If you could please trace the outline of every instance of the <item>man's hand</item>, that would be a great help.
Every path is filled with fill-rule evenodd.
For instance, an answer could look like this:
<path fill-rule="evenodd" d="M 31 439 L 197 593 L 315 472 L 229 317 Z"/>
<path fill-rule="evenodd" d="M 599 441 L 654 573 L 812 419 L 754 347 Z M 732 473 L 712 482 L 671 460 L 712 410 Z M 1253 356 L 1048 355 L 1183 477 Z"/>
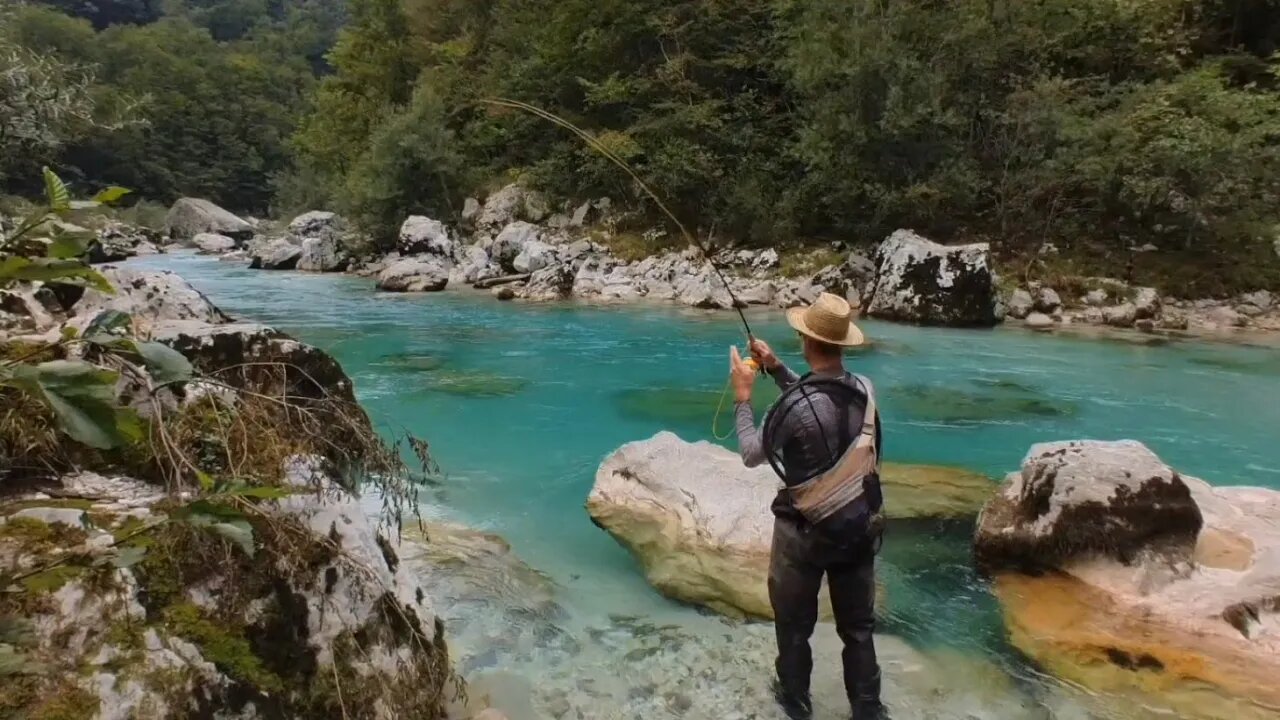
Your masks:
<path fill-rule="evenodd" d="M 735 402 L 749 402 L 756 377 L 756 370 L 742 360 L 735 346 L 731 346 L 730 357 L 731 380 L 735 395 Z"/>
<path fill-rule="evenodd" d="M 767 371 L 771 371 L 775 369 L 780 365 L 780 361 L 776 356 L 768 344 L 762 340 L 752 338 L 749 349 L 751 355 L 761 367 Z"/>

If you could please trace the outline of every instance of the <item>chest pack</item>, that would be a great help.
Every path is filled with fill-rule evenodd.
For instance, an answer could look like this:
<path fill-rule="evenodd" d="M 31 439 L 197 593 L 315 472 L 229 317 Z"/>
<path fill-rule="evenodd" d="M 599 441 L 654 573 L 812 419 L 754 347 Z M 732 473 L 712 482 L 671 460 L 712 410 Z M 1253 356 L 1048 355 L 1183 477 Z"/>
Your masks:
<path fill-rule="evenodd" d="M 852 539 L 866 535 L 882 511 L 883 499 L 881 488 L 877 406 L 873 387 L 867 378 L 855 375 L 842 378 L 818 378 L 807 376 L 786 389 L 766 421 L 763 432 L 767 458 L 774 470 L 785 482 L 791 504 L 807 522 L 829 534 Z M 796 468 L 787 468 L 782 448 L 775 443 L 776 430 L 788 415 L 797 412 L 812 412 L 828 456 L 825 466 L 810 470 L 803 476 L 797 476 Z M 813 402 L 816 396 L 825 396 L 837 409 L 836 445 L 832 445 Z M 861 425 L 855 428 L 850 416 L 855 405 L 863 408 Z"/>

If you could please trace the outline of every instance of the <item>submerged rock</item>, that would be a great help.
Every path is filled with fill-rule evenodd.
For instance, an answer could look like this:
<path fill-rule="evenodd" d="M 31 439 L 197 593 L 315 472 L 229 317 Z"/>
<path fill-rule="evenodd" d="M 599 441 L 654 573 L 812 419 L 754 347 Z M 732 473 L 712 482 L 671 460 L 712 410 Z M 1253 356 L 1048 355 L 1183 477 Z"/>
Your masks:
<path fill-rule="evenodd" d="M 1020 473 L 1011 475 L 1004 489 L 982 510 L 974 553 L 987 570 L 996 574 L 995 586 L 1014 645 L 1054 673 L 1100 691 L 1139 689 L 1156 692 L 1185 714 L 1218 717 L 1252 717 L 1249 700 L 1280 708 L 1280 691 L 1268 679 L 1280 673 L 1280 529 L 1280 492 L 1254 488 L 1217 488 L 1174 471 L 1138 442 L 1079 441 L 1033 446 Z"/>
<path fill-rule="evenodd" d="M 201 233 L 211 233 L 223 235 L 241 241 L 248 241 L 254 235 L 254 228 L 249 223 L 206 199 L 182 198 L 175 202 L 169 211 L 165 223 L 165 236 L 175 240 L 188 240 Z"/>
<path fill-rule="evenodd" d="M 781 483 L 769 467 L 746 468 L 737 454 L 707 442 L 689 443 L 666 431 L 650 439 L 626 444 L 607 457 L 600 467 L 586 506 L 593 520 L 638 557 L 651 584 L 672 598 L 706 606 L 721 613 L 769 618 L 773 615 L 767 596 L 767 576 L 773 520 L 770 506 Z M 885 511 L 891 519 L 918 517 L 972 517 L 995 486 L 987 479 L 975 474 L 941 468 L 890 465 L 884 468 Z"/>
<path fill-rule="evenodd" d="M 882 243 L 876 254 L 878 266 L 876 280 L 867 305 L 867 312 L 874 317 L 925 324 L 967 326 L 991 326 L 998 321 L 996 310 L 998 299 L 990 266 L 988 245 L 984 243 L 955 246 L 945 246 L 930 241 L 908 230 L 898 230 Z"/>

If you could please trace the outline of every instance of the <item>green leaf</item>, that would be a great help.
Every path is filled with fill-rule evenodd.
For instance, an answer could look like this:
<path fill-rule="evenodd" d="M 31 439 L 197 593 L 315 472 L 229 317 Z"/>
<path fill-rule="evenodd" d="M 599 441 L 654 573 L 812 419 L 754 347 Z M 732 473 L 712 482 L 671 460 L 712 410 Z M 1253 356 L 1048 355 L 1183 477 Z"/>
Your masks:
<path fill-rule="evenodd" d="M 46 201 L 51 209 L 57 213 L 64 213 L 71 210 L 70 194 L 64 182 L 47 166 L 42 169 L 44 182 Z"/>
<path fill-rule="evenodd" d="M 105 310 L 97 315 L 85 329 L 83 334 L 85 338 L 91 338 L 97 335 L 118 335 L 128 331 L 131 326 L 132 319 L 129 314 L 118 310 Z"/>
<path fill-rule="evenodd" d="M 109 186 L 96 194 L 91 200 L 96 203 L 109 205 L 118 201 L 125 195 L 129 194 L 131 190 L 118 186 Z"/>
<path fill-rule="evenodd" d="M 64 341 L 68 341 L 76 339 L 80 333 L 74 326 L 67 325 L 62 328 L 60 332 L 61 339 Z"/>
<path fill-rule="evenodd" d="M 0 643 L 0 677 L 23 675 L 32 675 L 39 674 L 45 671 L 44 667 L 38 663 L 27 658 L 27 656 L 9 644 Z"/>
<path fill-rule="evenodd" d="M 105 277 L 79 260 L 32 258 L 9 256 L 0 260 L 0 286 L 16 281 L 56 281 L 71 284 L 84 285 L 108 294 L 114 294 L 114 290 Z"/>
<path fill-rule="evenodd" d="M 153 379 L 158 383 L 163 384 L 175 382 L 183 382 L 191 380 L 194 370 L 189 360 L 179 352 L 162 343 L 152 341 L 136 343 L 136 349 Z"/>
<path fill-rule="evenodd" d="M 251 559 L 255 553 L 255 541 L 252 527 L 247 520 L 224 520 L 217 517 L 200 513 L 195 513 L 188 518 L 188 522 L 199 527 L 205 527 L 237 545 Z"/>
<path fill-rule="evenodd" d="M 25 365 L 17 367 L 10 382 L 35 397 L 43 400 L 54 413 L 62 430 L 73 439 L 95 448 L 109 449 L 140 440 L 143 436 L 142 421 L 132 409 L 118 407 L 115 396 L 115 384 L 118 377 L 117 373 L 99 368 L 83 361 L 56 360 L 33 366 Z"/>
<path fill-rule="evenodd" d="M 215 481 L 213 477 L 202 471 L 197 469 L 195 472 L 196 478 L 202 490 L 206 492 L 209 492 L 213 490 L 215 486 Z"/>
<path fill-rule="evenodd" d="M 96 238 L 96 234 L 91 231 L 83 230 L 70 230 L 60 227 L 56 227 L 53 232 L 47 255 L 54 259 L 68 259 L 81 257 L 87 253 L 90 245 Z"/>

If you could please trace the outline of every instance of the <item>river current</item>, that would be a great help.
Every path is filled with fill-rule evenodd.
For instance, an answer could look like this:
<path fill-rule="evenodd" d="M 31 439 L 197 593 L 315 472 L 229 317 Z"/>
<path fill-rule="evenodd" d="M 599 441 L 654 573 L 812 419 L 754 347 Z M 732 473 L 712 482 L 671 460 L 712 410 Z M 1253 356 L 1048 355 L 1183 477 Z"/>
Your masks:
<path fill-rule="evenodd" d="M 726 375 L 728 346 L 743 341 L 735 316 L 658 305 L 602 307 L 568 303 L 541 305 L 500 303 L 483 292 L 406 296 L 374 292 L 371 282 L 350 277 L 255 271 L 211 258 L 176 253 L 133 260 L 130 267 L 175 270 L 235 317 L 269 324 L 333 353 L 353 378 L 360 401 L 387 432 L 406 429 L 428 440 L 444 473 L 423 495 L 425 515 L 501 535 L 514 555 L 492 539 L 457 540 L 472 563 L 442 562 L 438 555 L 410 552 L 448 625 L 452 654 L 478 694 L 503 707 L 514 720 L 529 718 L 780 718 L 768 699 L 772 636 L 769 624 L 729 621 L 664 599 L 647 585 L 636 562 L 590 521 L 583 507 L 600 461 L 617 446 L 666 429 L 689 439 L 711 439 L 712 416 Z M 1217 484 L 1280 486 L 1280 349 L 1135 338 L 1126 340 L 1049 337 L 1008 329 L 986 331 L 929 329 L 867 321 L 862 324 L 873 345 L 852 358 L 851 367 L 876 381 L 884 417 L 887 460 L 957 466 L 999 477 L 1016 468 L 1033 442 L 1084 438 L 1141 440 L 1177 469 Z M 969 525 L 928 523 L 902 527 L 886 544 L 880 568 L 890 602 L 881 626 L 886 695 L 895 718 L 1169 718 L 1158 697 L 1102 698 L 1044 677 L 1008 647 L 998 606 L 968 564 Z M 818 633 L 815 691 L 819 720 L 845 717 L 834 634 L 824 626 Z M 789 361 L 800 363 L 794 335 L 774 312 L 754 315 L 753 329 Z"/>

